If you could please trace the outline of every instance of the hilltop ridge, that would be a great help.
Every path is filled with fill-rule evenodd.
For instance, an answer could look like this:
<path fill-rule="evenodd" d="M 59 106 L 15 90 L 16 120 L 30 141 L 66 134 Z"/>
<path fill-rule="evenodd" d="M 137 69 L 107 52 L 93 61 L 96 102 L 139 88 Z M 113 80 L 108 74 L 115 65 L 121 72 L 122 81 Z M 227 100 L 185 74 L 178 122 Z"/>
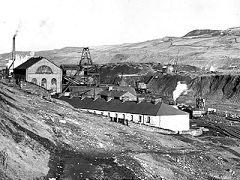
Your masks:
<path fill-rule="evenodd" d="M 239 64 L 240 56 L 240 27 L 236 27 L 234 28 L 230 28 L 226 30 L 209 30 L 211 29 L 194 30 L 181 37 L 165 37 L 148 41 L 135 43 L 128 43 L 116 45 L 96 46 L 90 47 L 90 49 L 93 61 L 97 64 L 111 63 L 130 62 L 142 63 L 151 62 L 155 62 L 165 64 L 171 60 L 178 57 L 179 64 L 185 64 L 192 65 L 203 68 L 208 68 L 212 66 L 219 68 L 230 66 L 235 66 Z M 39 56 L 43 56 L 53 61 L 57 64 L 76 64 L 79 62 L 81 55 L 82 47 L 65 47 L 65 48 L 36 52 L 35 55 Z M 0 66 L 5 66 L 7 59 L 11 59 L 11 53 L 0 54 Z M 23 55 L 30 52 L 16 52 Z"/>
<path fill-rule="evenodd" d="M 191 31 L 182 37 L 198 36 L 205 35 L 215 36 L 219 36 L 220 35 L 222 31 L 220 30 L 203 29 L 198 29 Z"/>

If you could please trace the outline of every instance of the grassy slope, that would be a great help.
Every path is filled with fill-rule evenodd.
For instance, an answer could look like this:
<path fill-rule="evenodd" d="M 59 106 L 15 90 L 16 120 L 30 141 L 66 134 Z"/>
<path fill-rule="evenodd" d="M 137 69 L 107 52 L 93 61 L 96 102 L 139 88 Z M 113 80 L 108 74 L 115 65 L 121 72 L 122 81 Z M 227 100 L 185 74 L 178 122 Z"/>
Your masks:
<path fill-rule="evenodd" d="M 130 127 L 111 122 L 106 118 L 85 113 L 75 109 L 63 102 L 56 100 L 48 101 L 32 95 L 20 91 L 0 83 L 0 116 L 0 140 L 1 144 L 0 149 L 0 178 L 8 179 L 22 179 L 47 176 L 53 178 L 57 170 L 55 163 L 56 159 L 64 160 L 64 156 L 70 156 L 77 157 L 82 154 L 85 157 L 96 157 L 101 155 L 113 157 L 117 163 L 122 165 L 121 168 L 125 168 L 125 174 L 115 169 L 115 174 L 111 173 L 112 166 L 101 163 L 92 170 L 94 174 L 100 174 L 100 176 L 90 176 L 97 179 L 103 177 L 113 179 L 117 177 L 128 178 L 131 173 L 140 178 L 155 179 L 159 179 L 164 176 L 167 179 L 206 179 L 209 177 L 235 179 L 240 176 L 240 171 L 237 167 L 237 163 L 239 159 L 237 145 L 239 141 L 233 138 L 229 138 L 235 151 L 227 151 L 219 146 L 219 142 L 204 141 L 196 138 L 189 137 L 164 135 L 157 133 L 136 124 L 130 124 Z M 6 161 L 2 162 L 3 156 L 6 156 Z M 61 175 L 67 178 L 66 174 Z"/>
<path fill-rule="evenodd" d="M 102 46 L 96 46 L 90 48 L 93 61 L 96 63 L 121 62 L 154 62 L 167 63 L 178 55 L 179 63 L 194 65 L 200 67 L 208 67 L 212 66 L 219 67 L 233 65 L 237 65 L 240 55 L 240 45 L 239 28 L 227 30 L 224 36 L 216 35 L 211 35 L 211 30 L 208 35 L 191 36 L 163 38 L 137 43 L 116 45 Z M 52 60 L 57 64 L 78 63 L 80 59 L 82 48 L 78 47 L 67 47 L 65 48 L 46 51 L 36 52 L 36 55 L 44 56 Z M 10 54 L 2 54 L 0 57 L 0 66 L 6 64 L 6 59 L 11 57 Z"/>

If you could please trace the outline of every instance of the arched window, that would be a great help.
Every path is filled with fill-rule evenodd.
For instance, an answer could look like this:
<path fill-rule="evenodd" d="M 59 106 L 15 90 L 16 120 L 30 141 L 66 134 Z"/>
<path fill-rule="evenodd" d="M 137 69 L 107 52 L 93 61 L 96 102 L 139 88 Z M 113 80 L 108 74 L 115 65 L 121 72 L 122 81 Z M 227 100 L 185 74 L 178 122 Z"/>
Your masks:
<path fill-rule="evenodd" d="M 45 88 L 47 88 L 47 81 L 44 77 L 41 82 L 41 86 Z"/>
<path fill-rule="evenodd" d="M 58 91 L 57 90 L 57 80 L 54 78 L 52 78 L 51 83 L 51 90 L 54 92 Z"/>
<path fill-rule="evenodd" d="M 37 80 L 38 79 L 34 78 L 32 79 L 32 83 L 37 84 Z"/>
<path fill-rule="evenodd" d="M 56 85 L 57 84 L 57 80 L 54 78 L 52 78 L 51 83 L 52 85 Z"/>
<path fill-rule="evenodd" d="M 36 74 L 53 74 L 53 71 L 52 70 L 49 66 L 43 65 L 37 68 L 39 69 L 36 70 Z"/>

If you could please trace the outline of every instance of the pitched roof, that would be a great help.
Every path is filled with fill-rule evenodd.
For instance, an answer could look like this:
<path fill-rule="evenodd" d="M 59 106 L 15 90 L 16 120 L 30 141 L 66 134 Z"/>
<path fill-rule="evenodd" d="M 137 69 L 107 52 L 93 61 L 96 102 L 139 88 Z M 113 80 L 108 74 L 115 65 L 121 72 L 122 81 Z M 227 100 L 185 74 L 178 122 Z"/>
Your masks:
<path fill-rule="evenodd" d="M 71 99 L 62 96 L 60 99 L 65 101 L 67 102 L 76 108 L 85 109 L 86 109 L 115 112 L 137 114 L 147 115 L 156 116 L 156 115 L 160 116 L 165 115 L 187 115 L 188 113 L 182 111 L 174 108 L 162 102 L 157 103 L 156 105 L 150 102 L 142 101 L 144 102 L 139 103 L 131 101 L 122 102 L 122 101 L 114 99 L 108 102 L 102 98 L 101 98 L 94 100 L 91 98 L 84 98 L 82 101 L 79 97 L 74 97 Z"/>
<path fill-rule="evenodd" d="M 124 91 L 120 91 L 114 90 L 108 91 L 110 90 L 105 90 L 101 92 L 98 94 L 102 96 L 113 97 L 120 97 L 128 92 Z"/>
<path fill-rule="evenodd" d="M 58 67 L 57 65 L 45 58 L 40 56 L 36 57 L 32 57 L 28 59 L 28 60 L 17 67 L 14 69 L 22 69 L 20 70 L 26 69 L 30 67 L 34 64 L 38 62 L 43 59 L 45 59 L 52 63 L 53 64 Z"/>
<path fill-rule="evenodd" d="M 136 92 L 134 88 L 130 86 L 112 86 L 113 90 L 124 91 L 130 92 L 131 94 L 136 95 Z"/>
<path fill-rule="evenodd" d="M 28 60 L 17 67 L 14 69 L 27 69 L 28 68 L 39 61 L 43 59 L 43 57 L 31 57 L 33 58 L 29 58 Z"/>
<path fill-rule="evenodd" d="M 79 65 L 75 64 L 61 64 L 60 67 L 64 70 L 77 70 L 81 67 Z"/>

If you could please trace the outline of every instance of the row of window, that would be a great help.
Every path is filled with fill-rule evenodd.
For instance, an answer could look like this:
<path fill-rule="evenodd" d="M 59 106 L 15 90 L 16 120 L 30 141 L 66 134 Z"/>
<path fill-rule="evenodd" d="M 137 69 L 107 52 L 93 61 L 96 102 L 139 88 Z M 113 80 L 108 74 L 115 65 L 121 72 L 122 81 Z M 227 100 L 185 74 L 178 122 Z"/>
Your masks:
<path fill-rule="evenodd" d="M 150 123 L 151 121 L 151 119 L 148 115 L 146 122 L 146 123 Z M 139 119 L 138 122 L 142 122 L 142 117 L 143 116 L 139 115 Z M 125 119 L 125 114 L 122 114 L 123 119 Z M 118 118 L 118 114 L 116 112 L 115 117 Z M 131 121 L 133 121 L 133 115 L 131 115 Z M 110 111 L 108 114 L 109 117 L 112 117 L 110 115 Z M 96 111 L 93 112 L 96 114 Z M 103 115 L 103 112 L 100 113 Z"/>
<path fill-rule="evenodd" d="M 57 84 L 57 80 L 54 78 L 52 78 L 51 81 L 51 87 L 55 90 L 56 90 Z M 42 78 L 41 82 L 41 86 L 45 88 L 47 88 L 47 79 L 46 78 Z M 31 82 L 35 84 L 38 84 L 38 82 L 36 78 L 33 78 Z"/>

